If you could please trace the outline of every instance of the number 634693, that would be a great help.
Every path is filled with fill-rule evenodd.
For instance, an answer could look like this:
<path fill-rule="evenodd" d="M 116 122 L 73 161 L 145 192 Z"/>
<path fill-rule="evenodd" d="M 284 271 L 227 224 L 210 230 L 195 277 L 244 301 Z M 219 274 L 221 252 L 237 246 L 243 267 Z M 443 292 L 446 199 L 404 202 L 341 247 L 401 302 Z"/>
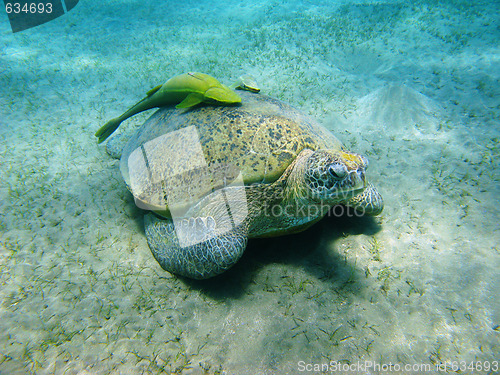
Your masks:
<path fill-rule="evenodd" d="M 21 13 L 30 14 L 52 13 L 52 3 L 49 2 L 45 3 L 27 3 L 23 4 L 19 3 L 7 3 L 5 7 L 6 11 L 9 15 L 11 13 L 17 14 Z"/>

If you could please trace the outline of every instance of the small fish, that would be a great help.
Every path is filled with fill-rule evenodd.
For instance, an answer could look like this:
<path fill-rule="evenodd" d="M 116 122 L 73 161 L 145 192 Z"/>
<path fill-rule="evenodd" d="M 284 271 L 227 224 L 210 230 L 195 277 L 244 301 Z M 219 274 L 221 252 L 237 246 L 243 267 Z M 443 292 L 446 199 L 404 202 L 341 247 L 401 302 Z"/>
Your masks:
<path fill-rule="evenodd" d="M 256 93 L 260 92 L 260 89 L 255 79 L 250 75 L 245 74 L 239 77 L 237 81 L 232 85 L 229 87 L 235 89 L 244 90 Z"/>
<path fill-rule="evenodd" d="M 122 122 L 138 113 L 152 108 L 170 105 L 176 105 L 176 108 L 188 108 L 203 102 L 213 104 L 226 105 L 240 103 L 241 99 L 234 91 L 210 75 L 195 72 L 182 74 L 171 78 L 165 83 L 154 88 L 147 92 L 146 97 L 137 103 L 120 116 L 109 121 L 98 130 L 95 135 L 98 139 L 98 143 L 101 143 L 109 137 L 119 126 Z"/>

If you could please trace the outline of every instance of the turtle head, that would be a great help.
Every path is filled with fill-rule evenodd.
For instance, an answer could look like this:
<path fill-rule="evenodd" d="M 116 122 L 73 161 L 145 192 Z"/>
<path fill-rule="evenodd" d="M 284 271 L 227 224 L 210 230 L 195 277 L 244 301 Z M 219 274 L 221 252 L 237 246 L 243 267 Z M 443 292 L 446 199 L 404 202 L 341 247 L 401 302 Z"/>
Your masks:
<path fill-rule="evenodd" d="M 305 171 L 305 182 L 311 198 L 315 202 L 322 202 L 329 205 L 334 205 L 340 203 L 346 203 L 354 197 L 363 192 L 367 186 L 367 182 L 365 176 L 365 172 L 368 165 L 368 160 L 363 156 L 341 150 L 319 150 L 312 153 L 308 158 Z"/>

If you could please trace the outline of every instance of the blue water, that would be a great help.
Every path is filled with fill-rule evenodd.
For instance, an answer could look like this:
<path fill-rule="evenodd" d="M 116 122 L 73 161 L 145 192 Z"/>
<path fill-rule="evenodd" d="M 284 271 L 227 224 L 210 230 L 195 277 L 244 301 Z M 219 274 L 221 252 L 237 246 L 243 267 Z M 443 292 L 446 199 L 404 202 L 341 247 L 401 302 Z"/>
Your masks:
<path fill-rule="evenodd" d="M 499 302 L 499 185 L 500 93 L 499 7 L 496 2 L 434 1 L 268 1 L 248 2 L 226 1 L 161 2 L 124 0 L 101 2 L 80 1 L 70 12 L 44 24 L 13 34 L 6 13 L 0 20 L 0 374 L 45 373 L 69 374 L 124 373 L 262 374 L 331 373 L 381 374 L 390 362 L 394 373 L 441 373 L 452 366 L 471 365 L 479 373 L 498 374 L 500 309 Z M 251 239 L 241 261 L 219 278 L 194 282 L 165 272 L 152 257 L 143 230 L 143 211 L 137 208 L 121 177 L 118 165 L 95 140 L 94 131 L 143 97 L 147 91 L 171 77 L 189 71 L 205 72 L 228 84 L 247 72 L 256 78 L 264 94 L 283 100 L 318 120 L 350 149 L 370 159 L 369 178 L 386 200 L 383 214 L 373 218 L 327 217 L 303 233 L 269 239 Z M 125 135 L 150 117 L 152 111 L 134 116 L 119 128 Z"/>

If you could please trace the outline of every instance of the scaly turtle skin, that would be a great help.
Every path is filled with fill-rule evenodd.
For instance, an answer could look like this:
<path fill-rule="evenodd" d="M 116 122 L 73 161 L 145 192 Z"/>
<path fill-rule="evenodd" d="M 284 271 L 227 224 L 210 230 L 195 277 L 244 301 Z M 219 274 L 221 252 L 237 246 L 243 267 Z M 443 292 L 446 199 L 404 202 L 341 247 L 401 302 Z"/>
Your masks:
<path fill-rule="evenodd" d="M 248 238 L 284 235 L 304 230 L 322 218 L 333 205 L 343 204 L 370 215 L 378 215 L 383 209 L 383 198 L 366 179 L 365 173 L 368 163 L 366 157 L 346 151 L 340 141 L 315 121 L 285 103 L 260 94 L 242 92 L 242 105 L 235 107 L 200 106 L 186 110 L 162 108 L 149 118 L 124 147 L 120 163 L 121 172 L 139 207 L 153 211 L 145 216 L 145 231 L 152 253 L 163 268 L 173 273 L 197 279 L 209 278 L 225 271 L 235 264 L 244 252 Z"/>
<path fill-rule="evenodd" d="M 102 143 L 105 140 L 118 128 L 122 122 L 138 113 L 152 108 L 176 104 L 176 108 L 188 108 L 203 102 L 207 103 L 225 105 L 240 103 L 241 99 L 236 93 L 213 77 L 207 74 L 194 72 L 178 75 L 171 78 L 165 83 L 154 88 L 147 92 L 147 96 L 130 108 L 119 117 L 109 121 L 98 130 L 95 135 L 98 139 L 98 143 Z"/>

